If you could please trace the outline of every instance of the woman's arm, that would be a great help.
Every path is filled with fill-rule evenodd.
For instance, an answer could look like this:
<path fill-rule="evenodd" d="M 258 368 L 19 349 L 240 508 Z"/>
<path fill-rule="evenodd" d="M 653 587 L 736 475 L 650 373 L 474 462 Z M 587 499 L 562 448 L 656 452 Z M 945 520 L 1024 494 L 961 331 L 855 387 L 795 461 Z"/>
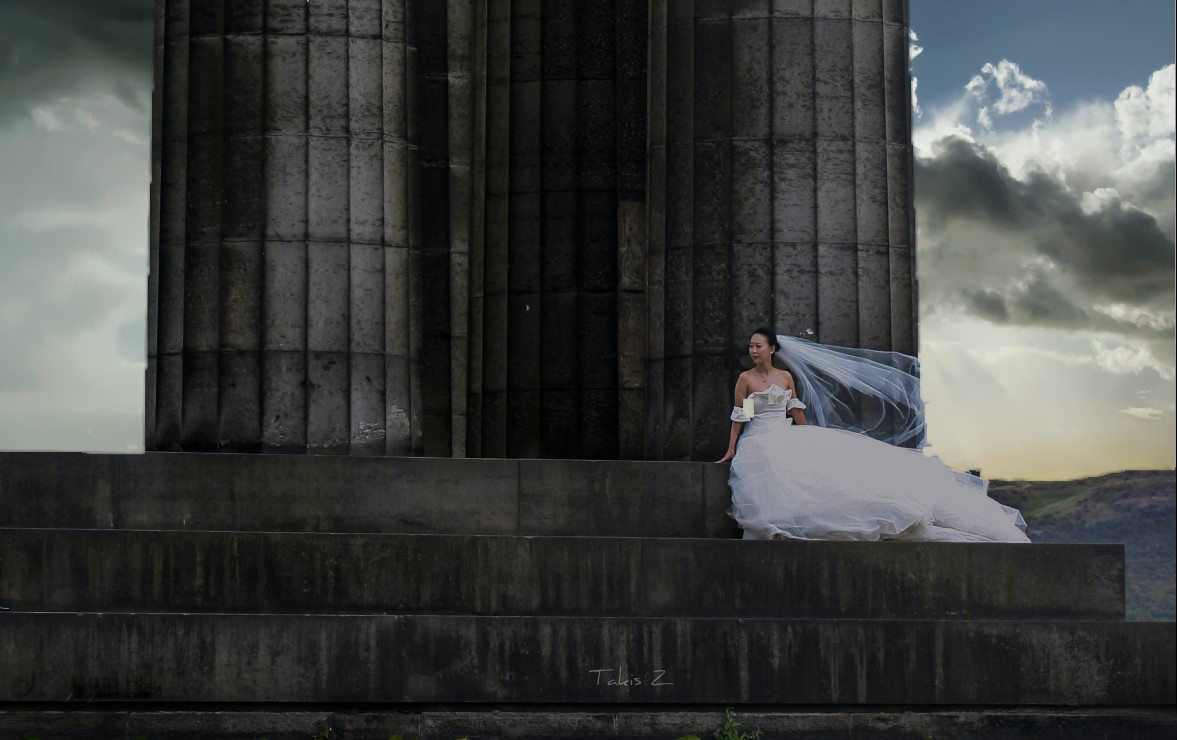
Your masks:
<path fill-rule="evenodd" d="M 792 418 L 797 425 L 806 425 L 807 421 L 802 409 L 798 408 L 793 408 L 787 412 Z M 797 399 L 797 393 L 795 383 L 792 377 L 791 373 L 786 373 L 787 385 L 788 389 L 792 391 L 792 397 Z"/>
<path fill-rule="evenodd" d="M 737 441 L 743 427 L 744 423 L 732 421 L 729 443 L 729 447 L 725 455 L 716 463 L 724 463 L 730 461 L 735 455 Z M 741 407 L 747 395 L 747 383 L 742 373 L 737 382 L 735 389 L 735 406 Z"/>

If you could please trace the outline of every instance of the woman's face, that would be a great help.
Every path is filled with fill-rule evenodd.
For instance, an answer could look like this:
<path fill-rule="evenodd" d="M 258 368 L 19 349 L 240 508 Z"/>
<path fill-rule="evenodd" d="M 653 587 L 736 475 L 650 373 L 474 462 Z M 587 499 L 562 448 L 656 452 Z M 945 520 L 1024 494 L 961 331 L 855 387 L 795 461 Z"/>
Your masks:
<path fill-rule="evenodd" d="M 753 334 L 750 339 L 748 348 L 749 354 L 754 363 L 759 363 L 762 357 L 771 358 L 773 350 L 771 345 L 766 337 L 760 334 Z"/>

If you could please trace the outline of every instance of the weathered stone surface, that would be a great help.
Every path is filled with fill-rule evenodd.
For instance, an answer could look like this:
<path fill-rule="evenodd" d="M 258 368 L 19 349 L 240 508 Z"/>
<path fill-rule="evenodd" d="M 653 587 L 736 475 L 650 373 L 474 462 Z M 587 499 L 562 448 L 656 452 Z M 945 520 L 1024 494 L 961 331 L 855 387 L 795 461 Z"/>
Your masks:
<path fill-rule="evenodd" d="M 516 509 L 519 462 L 472 459 L 458 467 L 443 459 L 413 458 L 342 460 L 326 457 L 298 457 L 259 455 L 170 455 L 114 456 L 65 453 L 0 453 L 0 520 L 12 526 L 53 527 L 308 531 L 446 531 L 468 533 L 514 533 L 519 521 Z"/>
<path fill-rule="evenodd" d="M 229 615 L 13 613 L 5 615 L 0 650 L 6 670 L 0 678 L 0 701 L 137 700 L 208 702 L 466 702 L 859 704 L 1148 706 L 1175 704 L 1174 624 L 1170 623 L 837 620 L 705 619 L 418 616 Z"/>
<path fill-rule="evenodd" d="M 507 706 L 492 705 L 465 709 L 355 711 L 346 707 L 329 707 L 313 711 L 249 710 L 118 710 L 84 709 L 61 711 L 0 710 L 0 731 L 18 737 L 36 736 L 59 738 L 184 736 L 189 738 L 299 740 L 329 731 L 332 736 L 350 740 L 383 740 L 398 736 L 434 740 L 449 740 L 455 737 L 507 737 L 534 740 L 559 737 L 662 738 L 690 735 L 706 737 L 724 724 L 724 713 L 717 710 L 621 710 L 577 711 L 563 706 L 519 711 Z M 949 737 L 970 740 L 1018 740 L 1053 735 L 1067 737 L 1171 737 L 1177 730 L 1177 717 L 1171 709 L 1120 708 L 1108 709 L 1039 708 L 972 710 L 930 710 L 900 711 L 884 707 L 867 709 L 736 711 L 743 732 L 758 729 L 768 736 L 812 740 L 851 738 L 897 740 L 918 737 Z"/>
<path fill-rule="evenodd" d="M 1124 617 L 1123 552 L 1120 546 L 893 543 L 749 542 L 727 539 L 417 535 L 384 535 L 158 531 L 0 530 L 0 601 L 18 611 L 316 612 L 511 615 L 847 618 L 1118 620 Z"/>
<path fill-rule="evenodd" d="M 512 456 L 711 458 L 727 432 L 712 420 L 736 372 L 746 332 L 764 322 L 823 341 L 915 352 L 907 5 L 901 0 L 643 3 L 374 0 L 237 4 L 158 0 L 149 302 L 148 449 Z M 344 420 L 345 434 L 294 429 L 323 419 L 310 390 L 317 363 L 305 353 L 384 354 L 386 375 L 407 362 L 408 392 L 377 401 L 378 384 L 348 359 L 349 375 L 369 390 L 337 389 L 363 421 Z M 230 409 L 220 372 L 227 350 L 251 350 L 263 349 L 255 366 L 264 402 Z M 316 243 L 348 247 L 348 285 L 317 275 Z M 343 295 L 349 347 L 322 342 L 323 317 Z M 773 253 L 773 270 L 742 270 L 748 244 Z M 233 243 L 264 241 L 257 269 L 236 259 Z M 368 264 L 381 247 L 412 251 L 398 263 Z M 547 408 L 556 390 L 569 391 L 570 410 Z M 566 419 L 585 419 L 573 435 Z"/>
<path fill-rule="evenodd" d="M 116 500 L 118 488 L 117 470 L 121 462 L 120 456 L 71 453 L 26 453 L 0 452 L 0 520 L 11 526 L 26 527 L 64 527 L 97 528 L 115 527 Z"/>
<path fill-rule="evenodd" d="M 388 364 L 401 364 L 409 352 L 383 346 L 385 312 L 396 318 L 412 313 L 410 292 L 384 277 L 383 246 L 406 247 L 410 168 L 406 99 L 411 77 L 403 3 L 274 0 L 230 4 L 159 0 L 157 11 L 157 89 L 153 158 L 152 243 L 156 245 L 149 281 L 150 347 L 148 449 L 309 452 L 384 454 L 390 449 L 419 452 L 418 410 L 408 409 L 409 424 L 396 426 L 397 441 L 387 445 L 385 420 L 392 416 L 381 395 L 385 369 L 371 358 L 389 352 Z M 385 311 L 389 302 L 400 302 L 403 311 Z M 381 36 L 384 15 L 390 22 L 386 39 Z M 407 335 L 412 321 L 397 325 Z"/>
<path fill-rule="evenodd" d="M 12 453 L 0 455 L 0 520 L 19 528 L 0 531 L 0 602 L 16 610 L 0 617 L 0 701 L 88 700 L 233 705 L 238 714 L 149 712 L 67 713 L 53 725 L 62 736 L 143 731 L 232 736 L 257 730 L 295 733 L 300 725 L 275 718 L 269 727 L 249 703 L 312 702 L 324 707 L 300 721 L 328 723 L 341 737 L 412 731 L 444 734 L 453 730 L 558 736 L 606 723 L 617 737 L 659 736 L 686 715 L 653 711 L 650 704 L 771 704 L 755 721 L 798 736 L 847 731 L 844 714 L 781 712 L 787 704 L 893 707 L 858 724 L 880 737 L 924 726 L 949 734 L 1014 737 L 1043 731 L 1102 732 L 1116 720 L 1146 733 L 1174 724 L 1174 625 L 1124 622 L 1122 547 L 915 543 L 749 542 L 731 539 L 724 467 L 697 463 L 392 459 L 249 455 L 103 455 Z M 392 720 L 356 710 L 356 702 L 406 706 L 457 702 L 517 711 L 529 705 L 593 705 L 593 711 L 517 723 L 505 712 L 454 713 L 443 709 Z M 1111 711 L 1013 713 L 1009 706 L 1120 706 Z M 0 711 L 0 733 L 32 716 Z M 379 531 L 453 531 L 453 535 L 346 534 Z M 895 720 L 895 705 L 924 707 Z M 1167 705 L 1161 714 L 1123 707 Z M 623 705 L 645 705 L 644 713 L 628 714 Z M 329 714 L 331 705 L 351 705 L 347 713 Z"/>
<path fill-rule="evenodd" d="M 568 461 L 525 461 L 520 463 L 519 480 L 520 533 L 536 535 L 566 533 L 610 532 L 620 536 L 690 536 L 679 533 L 693 532 L 702 524 L 701 484 L 702 466 L 688 465 L 665 466 L 639 462 Z"/>
<path fill-rule="evenodd" d="M 693 13 L 672 3 L 652 5 L 650 55 L 651 138 L 648 143 L 650 244 L 668 245 L 663 272 L 649 275 L 648 299 L 665 301 L 666 356 L 691 357 L 693 390 L 664 377 L 660 399 L 651 399 L 647 429 L 662 439 L 646 441 L 647 452 L 668 459 L 706 459 L 722 448 L 727 429 L 711 420 L 720 411 L 719 394 L 699 384 L 731 387 L 747 333 L 762 324 L 824 342 L 914 352 L 913 270 L 887 271 L 889 249 L 911 249 L 910 150 L 910 96 L 902 92 L 908 73 L 900 37 L 906 30 L 906 5 L 842 0 L 765 3 L 695 3 Z M 666 394 L 687 392 L 694 398 L 690 409 L 675 409 L 681 419 L 666 424 Z M 775 268 L 767 276 L 753 244 L 771 245 Z M 685 369 L 660 362 L 646 369 L 683 378 Z M 693 330 L 691 348 L 682 340 Z"/>
<path fill-rule="evenodd" d="M 89 455 L 74 453 L 0 453 L 0 521 L 8 526 L 104 528 L 506 534 L 676 536 L 730 536 L 736 531 L 724 511 L 727 505 L 726 468 L 701 463 L 679 464 L 615 461 L 535 460 L 511 461 L 396 458 L 350 462 L 324 457 L 183 454 Z M 703 505 L 703 474 L 714 467 L 707 492 L 709 505 Z M 270 429 L 278 445 L 280 427 Z M 391 377 L 390 387 L 405 380 Z"/>

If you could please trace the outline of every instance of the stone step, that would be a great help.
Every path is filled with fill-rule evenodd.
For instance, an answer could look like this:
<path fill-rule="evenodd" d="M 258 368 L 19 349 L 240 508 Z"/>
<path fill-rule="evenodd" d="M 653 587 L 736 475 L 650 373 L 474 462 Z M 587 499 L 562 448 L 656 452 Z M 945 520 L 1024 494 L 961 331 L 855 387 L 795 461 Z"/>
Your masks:
<path fill-rule="evenodd" d="M 458 703 L 859 705 L 1173 706 L 1175 702 L 1175 623 L 926 620 L 701 619 L 435 616 L 431 615 L 249 615 L 8 613 L 0 616 L 0 702 L 135 702 Z"/>
<path fill-rule="evenodd" d="M 730 503 L 726 465 L 683 462 L 397 458 L 240 454 L 150 453 L 138 455 L 93 455 L 77 453 L 9 453 L 0 453 L 0 523 L 14 527 L 35 527 L 529 535 L 680 537 L 734 537 L 740 532 L 725 512 Z"/>
<path fill-rule="evenodd" d="M 459 737 L 531 739 L 596 737 L 617 740 L 685 737 L 711 738 L 726 720 L 723 709 L 603 709 L 584 711 L 538 706 L 523 711 L 510 705 L 456 709 L 411 707 L 397 710 L 311 709 L 288 710 L 111 710 L 93 709 L 0 711 L 0 737 L 29 738 L 150 738 L 182 736 L 189 739 L 230 740 L 307 740 L 318 736 L 336 740 L 387 740 L 394 737 L 428 740 L 452 740 Z M 1177 735 L 1177 715 L 1172 708 L 1081 709 L 1061 707 L 1008 709 L 898 710 L 893 707 L 873 707 L 774 711 L 759 709 L 733 712 L 741 732 L 762 731 L 767 738 L 902 740 L 933 737 L 960 740 L 1025 740 L 1047 737 L 1076 738 L 1171 738 Z"/>
<path fill-rule="evenodd" d="M 1114 620 L 1124 617 L 1124 558 L 1122 545 L 1028 545 L 968 543 L 746 541 L 730 539 L 620 538 L 81 530 L 0 529 L 0 604 L 24 611 L 292 612 L 608 616 L 1059 619 Z"/>

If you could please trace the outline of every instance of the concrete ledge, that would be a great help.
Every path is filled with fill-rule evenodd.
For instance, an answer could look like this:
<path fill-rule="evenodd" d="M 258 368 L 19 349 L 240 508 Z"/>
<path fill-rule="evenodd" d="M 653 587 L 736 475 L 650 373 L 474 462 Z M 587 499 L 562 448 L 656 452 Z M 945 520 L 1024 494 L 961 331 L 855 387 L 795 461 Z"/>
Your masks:
<path fill-rule="evenodd" d="M 663 704 L 669 703 L 756 704 L 1171 706 L 1175 704 L 1175 623 L 861 620 L 822 620 L 401 616 L 327 616 L 11 613 L 0 616 L 0 702 L 124 701 L 257 702 Z"/>
<path fill-rule="evenodd" d="M 45 527 L 210 530 L 684 537 L 735 537 L 740 531 L 725 513 L 730 501 L 725 468 L 713 464 L 684 462 L 395 458 L 243 454 L 152 453 L 140 455 L 92 455 L 77 453 L 0 453 L 0 522 L 13 527 Z"/>
<path fill-rule="evenodd" d="M 21 611 L 289 612 L 728 617 L 1122 619 L 1124 615 L 1124 558 L 1122 545 L 1019 545 L 980 543 L 884 543 L 436 535 L 384 535 L 169 531 L 0 529 L 0 603 Z"/>
<path fill-rule="evenodd" d="M 484 738 L 674 738 L 689 734 L 708 739 L 724 723 L 724 712 L 718 708 L 574 711 L 538 706 L 524 711 L 512 706 L 481 706 L 459 711 L 411 706 L 374 712 L 327 708 L 309 711 L 245 709 L 218 711 L 175 710 L 109 711 L 83 709 L 0 711 L 0 736 L 25 738 L 160 737 L 212 738 L 228 740 L 305 740 L 328 731 L 338 740 L 386 740 L 393 737 L 445 740 L 466 736 Z M 742 731 L 761 730 L 768 737 L 841 740 L 845 738 L 896 739 L 947 737 L 962 740 L 1009 740 L 1049 737 L 1167 738 L 1177 734 L 1177 713 L 1172 709 L 1075 709 L 1061 708 L 926 710 L 900 711 L 891 707 L 782 711 L 753 708 L 735 713 Z"/>

